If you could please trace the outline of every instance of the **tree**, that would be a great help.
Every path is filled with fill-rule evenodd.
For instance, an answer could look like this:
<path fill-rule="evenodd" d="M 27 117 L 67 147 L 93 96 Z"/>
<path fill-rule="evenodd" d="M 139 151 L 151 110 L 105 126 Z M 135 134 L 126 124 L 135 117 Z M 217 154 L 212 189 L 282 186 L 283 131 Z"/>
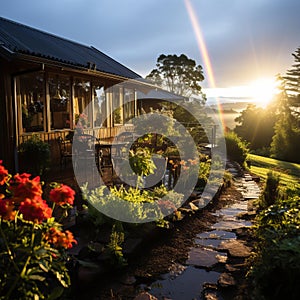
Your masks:
<path fill-rule="evenodd" d="M 300 114 L 299 110 L 300 106 L 300 49 L 299 47 L 294 55 L 296 63 L 293 68 L 287 71 L 287 76 L 277 78 L 282 82 L 280 87 L 281 91 L 277 98 L 277 105 L 279 118 L 275 125 L 275 133 L 272 139 L 271 148 L 271 156 L 278 159 L 299 163 L 300 159 L 299 155 L 300 151 Z"/>
<path fill-rule="evenodd" d="M 264 109 L 257 106 L 253 104 L 249 104 L 246 109 L 242 111 L 238 117 L 234 120 L 239 124 L 234 128 L 234 132 L 249 143 L 249 147 L 253 150 L 261 150 L 269 148 L 274 134 L 274 127 L 276 120 L 275 110 L 270 107 Z"/>
<path fill-rule="evenodd" d="M 202 91 L 200 84 L 204 79 L 203 70 L 201 65 L 196 65 L 195 61 L 182 54 L 180 56 L 174 55 L 167 55 L 161 54 L 158 58 L 156 64 L 157 68 L 153 70 L 145 77 L 155 84 L 162 87 L 175 94 L 181 95 L 185 97 L 189 97 L 193 95 L 197 96 L 200 95 L 204 104 L 206 98 Z"/>
<path fill-rule="evenodd" d="M 295 63 L 293 64 L 291 69 L 290 69 L 286 72 L 286 76 L 282 77 L 284 88 L 286 92 L 287 98 L 288 103 L 294 115 L 295 114 L 299 119 L 300 115 L 299 109 L 300 107 L 300 46 L 292 55 L 294 58 Z"/>

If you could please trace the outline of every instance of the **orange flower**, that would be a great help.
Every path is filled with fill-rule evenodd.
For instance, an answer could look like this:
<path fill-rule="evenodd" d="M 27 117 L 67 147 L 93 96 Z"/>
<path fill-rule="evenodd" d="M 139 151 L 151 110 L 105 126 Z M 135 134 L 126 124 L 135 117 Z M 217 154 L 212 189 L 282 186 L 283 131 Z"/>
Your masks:
<path fill-rule="evenodd" d="M 40 199 L 42 195 L 42 188 L 39 175 L 31 180 L 30 177 L 32 175 L 25 173 L 22 174 L 16 174 L 13 178 L 13 180 L 11 180 L 9 189 L 13 193 L 14 201 L 19 203 L 23 201 L 28 198 L 31 199 Z"/>
<path fill-rule="evenodd" d="M 30 199 L 28 198 L 20 204 L 19 211 L 22 213 L 25 220 L 34 221 L 32 222 L 40 223 L 44 220 L 51 217 L 52 215 L 52 210 L 46 203 L 46 201 L 41 198 Z"/>
<path fill-rule="evenodd" d="M 15 207 L 13 202 L 9 199 L 1 199 L 0 202 L 0 216 L 5 220 L 14 220 L 15 218 L 16 212 L 14 209 Z"/>
<path fill-rule="evenodd" d="M 196 165 L 197 164 L 197 160 L 195 158 L 194 160 L 190 159 L 187 161 L 189 161 L 191 165 Z"/>
<path fill-rule="evenodd" d="M 45 238 L 48 242 L 52 244 L 56 247 L 59 248 L 63 248 L 68 249 L 73 247 L 72 243 L 77 244 L 77 242 L 74 238 L 73 234 L 71 232 L 67 230 L 68 231 L 63 232 L 56 228 L 52 227 L 47 233 L 45 236 Z"/>
<path fill-rule="evenodd" d="M 185 165 L 186 163 L 186 161 L 182 160 L 180 161 L 180 165 Z"/>
<path fill-rule="evenodd" d="M 5 184 L 9 177 L 8 174 L 8 172 L 2 164 L 2 160 L 0 160 L 0 185 L 1 185 Z"/>
<path fill-rule="evenodd" d="M 61 205 L 68 204 L 73 205 L 75 192 L 73 189 L 66 185 L 62 184 L 61 185 L 57 187 L 52 189 L 49 194 L 50 200 L 59 205 Z"/>

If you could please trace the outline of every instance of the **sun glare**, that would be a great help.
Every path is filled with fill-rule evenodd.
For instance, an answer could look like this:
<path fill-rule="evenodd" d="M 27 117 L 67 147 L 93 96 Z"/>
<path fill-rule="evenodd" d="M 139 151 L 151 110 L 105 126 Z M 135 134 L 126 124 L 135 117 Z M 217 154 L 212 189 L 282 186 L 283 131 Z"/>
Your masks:
<path fill-rule="evenodd" d="M 265 107 L 269 104 L 278 91 L 277 84 L 276 80 L 272 78 L 259 78 L 249 84 L 248 89 L 249 87 L 249 93 L 251 98 L 253 98 L 253 102 L 260 106 Z"/>

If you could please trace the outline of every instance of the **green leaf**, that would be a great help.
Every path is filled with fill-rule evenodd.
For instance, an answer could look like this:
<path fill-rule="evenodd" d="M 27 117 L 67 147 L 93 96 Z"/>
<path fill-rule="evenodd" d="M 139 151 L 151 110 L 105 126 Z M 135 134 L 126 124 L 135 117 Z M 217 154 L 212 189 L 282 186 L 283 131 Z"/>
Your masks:
<path fill-rule="evenodd" d="M 33 280 L 41 281 L 41 282 L 45 280 L 46 278 L 44 276 L 36 275 L 32 275 L 28 276 L 28 279 Z"/>
<path fill-rule="evenodd" d="M 44 262 L 40 262 L 42 263 L 39 263 L 40 268 L 45 272 L 48 272 L 49 270 L 48 266 L 46 266 Z"/>

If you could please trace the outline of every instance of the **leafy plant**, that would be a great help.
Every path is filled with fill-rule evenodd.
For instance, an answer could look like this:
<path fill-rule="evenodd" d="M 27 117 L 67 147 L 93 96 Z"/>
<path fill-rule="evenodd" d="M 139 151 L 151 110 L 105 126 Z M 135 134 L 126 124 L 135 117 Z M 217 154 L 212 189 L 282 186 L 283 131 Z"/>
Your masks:
<path fill-rule="evenodd" d="M 274 204 L 265 209 L 257 216 L 254 234 L 257 241 L 255 251 L 249 261 L 250 269 L 247 276 L 253 281 L 254 290 L 253 295 L 256 299 L 283 299 L 288 295 L 289 299 L 298 299 L 300 291 L 299 287 L 300 269 L 300 238 L 299 231 L 300 223 L 299 196 L 295 195 L 286 199 L 277 198 Z"/>
<path fill-rule="evenodd" d="M 20 144 L 19 148 L 20 160 L 21 168 L 34 175 L 43 175 L 43 174 L 49 166 L 50 162 L 50 145 L 47 143 L 42 141 L 37 135 L 33 135 L 32 137 Z"/>
<path fill-rule="evenodd" d="M 66 209 L 73 204 L 75 192 L 67 186 L 55 184 L 52 189 L 49 195 L 50 200 L 53 204 L 52 210 L 42 198 L 42 185 L 38 176 L 30 180 L 30 174 L 17 174 L 13 176 L 9 175 L 7 171 L 2 165 L 2 161 L 0 161 L 0 183 L 3 193 L 0 194 L 0 267 L 1 271 L 0 276 L 0 299 L 55 299 L 61 296 L 65 288 L 69 287 L 71 283 L 66 265 L 67 257 L 65 250 L 71 247 L 76 241 L 70 231 L 64 231 L 61 224 L 51 215 L 56 205 L 62 206 Z"/>
<path fill-rule="evenodd" d="M 261 196 L 260 199 L 260 207 L 262 208 L 266 208 L 275 203 L 278 198 L 279 194 L 279 187 L 280 177 L 276 174 L 274 172 L 270 171 L 267 175 L 267 179 Z"/>
<path fill-rule="evenodd" d="M 112 264 L 117 266 L 120 267 L 127 265 L 127 262 L 123 255 L 122 246 L 124 242 L 124 234 L 123 229 L 121 223 L 119 223 L 113 225 L 112 230 L 110 237 L 110 241 L 108 244 L 108 251 L 112 258 Z"/>

